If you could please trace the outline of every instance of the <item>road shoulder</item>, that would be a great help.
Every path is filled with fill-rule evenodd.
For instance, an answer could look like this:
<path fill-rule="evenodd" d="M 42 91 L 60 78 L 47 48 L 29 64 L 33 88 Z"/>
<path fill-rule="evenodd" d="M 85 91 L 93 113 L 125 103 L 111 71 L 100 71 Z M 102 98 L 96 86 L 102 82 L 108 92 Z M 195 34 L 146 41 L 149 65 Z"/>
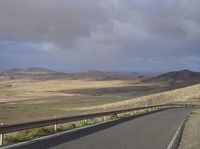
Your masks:
<path fill-rule="evenodd" d="M 200 138 L 200 110 L 194 110 L 190 115 L 188 121 L 186 123 L 185 128 L 183 132 L 182 138 L 179 146 L 179 149 L 199 149 L 200 145 L 200 140 L 199 142 Z"/>

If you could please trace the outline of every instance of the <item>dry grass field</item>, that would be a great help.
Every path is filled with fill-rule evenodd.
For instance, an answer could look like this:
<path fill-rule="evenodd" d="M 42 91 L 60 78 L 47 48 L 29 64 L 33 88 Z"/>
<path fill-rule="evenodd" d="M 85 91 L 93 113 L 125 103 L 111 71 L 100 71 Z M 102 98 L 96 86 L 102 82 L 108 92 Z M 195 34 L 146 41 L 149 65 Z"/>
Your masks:
<path fill-rule="evenodd" d="M 91 113 L 126 108 L 157 104 L 160 104 L 176 102 L 198 102 L 200 99 L 200 85 L 196 85 L 190 87 L 173 90 L 175 87 L 167 82 L 146 82 L 142 81 L 143 77 L 127 76 L 122 76 L 114 73 L 114 79 L 109 75 L 105 77 L 105 73 L 96 79 L 96 74 L 85 74 L 84 78 L 80 73 L 79 75 L 71 78 L 55 74 L 38 74 L 34 72 L 34 74 L 28 75 L 0 75 L 0 122 L 6 124 L 17 123 L 36 120 L 46 119 L 56 117 L 68 116 L 73 115 Z"/>
<path fill-rule="evenodd" d="M 101 81 L 85 79 L 74 80 L 66 79 L 62 79 L 46 80 L 42 81 L 29 78 L 20 78 L 12 79 L 8 76 L 0 76 L 0 122 L 8 124 L 41 119 L 51 118 L 55 116 L 66 116 L 86 113 L 88 110 L 84 111 L 78 110 L 72 110 L 76 109 L 93 106 L 102 105 L 110 103 L 114 103 L 118 101 L 123 101 L 128 99 L 142 96 L 150 94 L 159 92 L 162 90 L 166 90 L 165 86 L 161 85 L 158 83 L 155 84 L 151 83 L 142 83 L 139 79 L 129 80 L 103 80 Z"/>
<path fill-rule="evenodd" d="M 116 102 L 114 103 L 106 104 L 98 106 L 83 107 L 78 109 L 95 109 L 106 108 L 104 109 L 119 107 L 130 107 L 134 106 L 139 107 L 137 106 L 154 105 L 159 104 L 176 103 L 195 104 L 200 104 L 200 84 L 182 88 L 169 91 L 165 91 L 163 92 L 145 96 L 135 98 L 123 101 Z"/>

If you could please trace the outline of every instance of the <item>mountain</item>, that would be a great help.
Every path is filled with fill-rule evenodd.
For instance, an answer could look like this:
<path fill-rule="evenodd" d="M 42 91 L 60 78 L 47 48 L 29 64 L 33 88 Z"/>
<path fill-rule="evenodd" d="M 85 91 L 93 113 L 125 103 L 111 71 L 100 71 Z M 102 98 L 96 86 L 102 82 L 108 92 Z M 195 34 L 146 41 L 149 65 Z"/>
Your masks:
<path fill-rule="evenodd" d="M 199 72 L 195 72 L 185 69 L 185 70 L 169 72 L 152 78 L 142 80 L 144 81 L 142 82 L 165 82 L 171 84 L 176 84 L 191 85 L 200 83 L 200 74 Z"/>
<path fill-rule="evenodd" d="M 137 73 L 128 73 L 118 72 L 114 72 L 98 71 L 87 71 L 89 72 L 84 72 L 76 74 L 73 74 L 78 77 L 82 77 L 89 78 L 87 79 L 93 78 L 93 80 L 99 81 L 103 80 L 101 81 L 106 80 L 130 80 L 134 79 L 139 78 L 140 75 Z"/>
<path fill-rule="evenodd" d="M 15 68 L 4 71 L 0 74 L 5 75 L 13 75 L 28 74 L 46 74 L 55 73 L 55 71 L 49 69 L 36 67 L 33 67 L 29 68 Z"/>
<path fill-rule="evenodd" d="M 44 68 L 33 67 L 31 68 L 15 68 L 4 71 L 1 73 L 0 74 L 0 75 L 9 76 L 16 79 L 23 79 L 27 78 L 28 79 L 39 80 L 43 81 L 44 80 L 54 80 L 59 79 L 78 80 L 83 79 L 99 81 L 114 80 L 130 80 L 141 79 L 139 80 L 149 77 L 145 75 L 141 75 L 135 72 L 128 73 L 118 72 L 112 72 L 96 71 L 80 72 L 74 73 L 70 73 L 58 72 Z"/>

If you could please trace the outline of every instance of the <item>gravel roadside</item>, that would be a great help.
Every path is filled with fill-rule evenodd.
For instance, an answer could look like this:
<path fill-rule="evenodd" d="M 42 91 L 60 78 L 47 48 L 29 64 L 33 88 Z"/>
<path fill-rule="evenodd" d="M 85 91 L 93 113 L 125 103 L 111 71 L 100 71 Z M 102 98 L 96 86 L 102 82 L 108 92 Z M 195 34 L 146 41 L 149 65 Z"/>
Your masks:
<path fill-rule="evenodd" d="M 185 128 L 183 132 L 182 138 L 178 149 L 200 149 L 200 110 L 196 110 L 192 112 L 189 117 L 188 121 L 186 123 Z"/>

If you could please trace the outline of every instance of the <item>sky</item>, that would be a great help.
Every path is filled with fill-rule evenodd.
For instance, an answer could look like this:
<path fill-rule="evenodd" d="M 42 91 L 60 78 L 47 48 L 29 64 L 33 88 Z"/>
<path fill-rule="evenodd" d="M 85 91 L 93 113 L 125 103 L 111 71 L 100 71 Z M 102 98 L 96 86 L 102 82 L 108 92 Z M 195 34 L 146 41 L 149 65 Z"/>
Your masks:
<path fill-rule="evenodd" d="M 0 70 L 13 68 L 32 67 L 43 67 L 63 71 L 85 71 L 92 70 L 115 71 L 166 71 L 186 69 L 190 69 L 196 71 L 200 71 L 200 0 L 41 0 L 0 0 Z"/>

